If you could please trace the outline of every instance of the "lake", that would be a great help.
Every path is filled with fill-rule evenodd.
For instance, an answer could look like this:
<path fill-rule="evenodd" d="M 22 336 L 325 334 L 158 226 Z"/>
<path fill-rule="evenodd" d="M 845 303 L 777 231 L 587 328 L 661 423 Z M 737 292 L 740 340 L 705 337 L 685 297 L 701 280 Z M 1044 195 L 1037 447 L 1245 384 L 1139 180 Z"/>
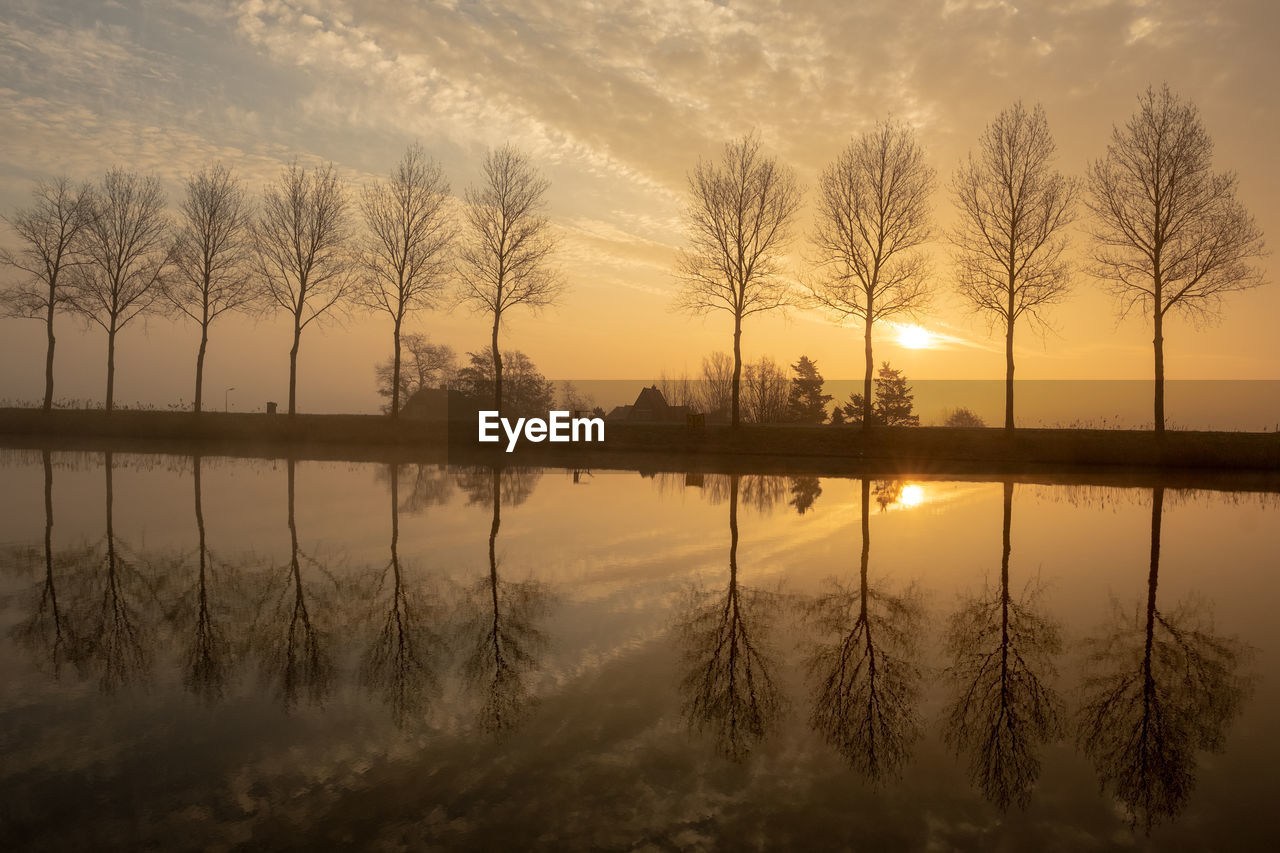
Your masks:
<path fill-rule="evenodd" d="M 1270 850 L 1280 746 L 1280 495 L 1265 493 L 921 478 L 873 479 L 324 462 L 0 449 L 0 844 L 6 849 L 498 849 Z"/>

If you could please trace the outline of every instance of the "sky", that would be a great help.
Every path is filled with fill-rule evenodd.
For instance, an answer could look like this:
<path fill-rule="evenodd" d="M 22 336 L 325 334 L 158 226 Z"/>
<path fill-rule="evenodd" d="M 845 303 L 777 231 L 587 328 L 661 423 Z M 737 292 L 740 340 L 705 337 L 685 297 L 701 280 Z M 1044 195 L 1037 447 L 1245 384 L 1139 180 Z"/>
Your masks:
<path fill-rule="evenodd" d="M 724 312 L 696 319 L 672 311 L 688 171 L 730 139 L 756 130 L 767 150 L 795 169 L 808 194 L 788 267 L 802 272 L 817 175 L 853 137 L 889 116 L 913 124 L 940 179 L 933 212 L 940 233 L 955 218 L 945 183 L 987 123 L 1015 100 L 1043 104 L 1058 144 L 1060 169 L 1079 176 L 1103 152 L 1112 127 L 1131 116 L 1140 90 L 1165 83 L 1196 104 L 1215 143 L 1215 166 L 1238 173 L 1239 195 L 1273 245 L 1280 226 L 1280 182 L 1272 155 L 1280 126 L 1274 34 L 1280 27 L 1280 8 L 1262 0 L 1085 0 L 1016 4 L 994 0 L 676 2 L 672 0 L 366 3 L 349 0 L 76 3 L 65 0 L 0 1 L 0 214 L 27 205 L 34 181 L 62 174 L 93 180 L 116 164 L 159 176 L 175 209 L 185 176 L 211 160 L 223 161 L 257 191 L 295 156 L 304 166 L 333 161 L 353 191 L 387 173 L 414 140 L 441 163 L 456 196 L 477 179 L 486 149 L 509 142 L 528 152 L 551 182 L 547 211 L 559 241 L 556 264 L 569 287 L 561 304 L 537 315 L 515 312 L 505 321 L 503 347 L 522 350 L 552 379 L 643 379 L 697 372 L 705 353 L 731 348 L 731 320 Z M 1041 337 L 1023 330 L 1016 352 L 1019 379 L 1139 379 L 1151 376 L 1151 328 L 1139 317 L 1117 321 L 1112 298 L 1077 265 L 1071 299 L 1052 313 L 1053 330 Z M 1164 333 L 1170 379 L 1280 379 L 1280 285 L 1231 296 L 1221 321 L 1203 329 L 1175 319 Z M 894 326 L 877 333 L 876 355 L 918 379 L 1002 378 L 1004 345 L 956 299 L 945 242 L 931 243 L 936 302 L 918 323 L 933 334 L 928 347 L 904 347 Z M 328 327 L 304 332 L 299 365 L 299 408 L 303 411 L 376 411 L 373 364 L 390 356 L 390 322 L 354 312 Z M 214 324 L 206 370 L 206 405 L 251 411 L 287 396 L 290 326 L 280 318 L 231 318 Z M 116 401 L 165 408 L 191 401 L 198 329 L 157 316 L 122 333 L 117 354 Z M 789 363 L 806 353 L 828 378 L 862 375 L 861 328 L 839 326 L 815 310 L 748 319 L 743 356 Z M 105 335 L 68 317 L 58 319 L 57 397 L 100 402 L 105 387 Z M 0 320 L 0 401 L 36 401 L 43 393 L 44 332 L 38 321 Z M 422 313 L 410 325 L 462 354 L 487 345 L 487 320 L 460 308 Z M 1072 232 L 1075 258 L 1088 248 L 1080 226 Z M 0 245 L 15 247 L 12 231 L 0 227 Z M 1270 281 L 1274 257 L 1261 262 Z"/>

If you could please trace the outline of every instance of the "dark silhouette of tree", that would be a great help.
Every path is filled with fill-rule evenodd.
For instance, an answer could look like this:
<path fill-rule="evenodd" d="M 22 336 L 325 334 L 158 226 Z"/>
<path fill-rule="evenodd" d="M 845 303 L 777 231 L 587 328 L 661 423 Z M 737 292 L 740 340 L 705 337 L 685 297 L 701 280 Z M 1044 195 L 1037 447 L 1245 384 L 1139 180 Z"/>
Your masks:
<path fill-rule="evenodd" d="M 1045 680 L 1056 675 L 1054 660 L 1062 649 L 1059 627 L 1037 609 L 1038 590 L 1030 588 L 1019 600 L 1011 595 L 1009 572 L 1013 483 L 1004 483 L 1003 538 L 1000 587 L 966 599 L 950 618 L 945 639 L 950 661 L 944 674 L 956 693 L 945 710 L 947 743 L 968 763 L 969 773 L 985 797 L 1003 811 L 1014 805 L 1026 807 L 1040 772 L 1039 748 L 1061 736 L 1062 702 Z"/>
<path fill-rule="evenodd" d="M 388 465 L 391 507 L 390 559 L 379 580 L 379 593 L 385 588 L 388 572 L 391 580 L 389 599 L 380 629 L 362 657 L 360 668 L 360 683 L 367 689 L 380 694 L 398 726 L 404 726 L 414 718 L 424 715 L 428 701 L 439 685 L 432 661 L 442 640 L 429 624 L 433 608 L 427 598 L 411 588 L 402 568 L 398 549 L 400 500 L 399 495 L 399 465 Z"/>
<path fill-rule="evenodd" d="M 919 416 L 914 411 L 914 396 L 905 376 L 885 362 L 881 367 L 875 382 L 875 399 L 871 409 L 871 416 L 875 425 L 902 426 L 919 426 Z M 855 393 L 850 395 L 850 401 L 841 407 L 844 421 L 853 424 L 860 424 L 867 409 L 862 395 Z"/>
<path fill-rule="evenodd" d="M 546 636 L 538 623 L 547 611 L 547 595 L 543 585 L 533 580 L 516 583 L 500 580 L 496 543 L 501 523 L 501 507 L 507 500 L 502 468 L 494 467 L 490 473 L 490 493 L 492 504 L 492 520 L 488 542 L 489 574 L 472 589 L 471 600 L 477 605 L 464 624 L 465 652 L 462 668 L 464 679 L 483 696 L 479 717 L 480 725 L 486 731 L 500 733 L 515 727 L 533 705 L 527 678 L 540 667 L 538 658 L 547 646 Z"/>
<path fill-rule="evenodd" d="M 399 513 L 421 513 L 433 506 L 442 506 L 447 504 L 452 496 L 455 484 L 454 476 L 445 465 L 425 464 L 419 463 L 414 465 L 402 464 L 395 468 L 377 469 L 377 478 L 390 484 L 390 474 L 394 471 L 397 477 L 397 492 L 399 492 L 399 482 L 405 480 L 406 473 L 410 474 L 408 494 L 400 500 Z"/>
<path fill-rule="evenodd" d="M 158 179 L 153 176 L 144 177 L 120 168 L 111 168 L 90 198 L 88 223 L 80 234 L 78 251 L 85 261 L 73 268 L 67 292 L 69 308 L 87 321 L 101 326 L 108 336 L 105 408 L 110 412 L 114 406 L 115 350 L 117 335 L 132 321 L 150 310 L 161 295 L 161 284 L 173 258 L 173 244 L 165 211 L 165 197 Z"/>
<path fill-rule="evenodd" d="M 730 538 L 728 585 L 723 596 L 704 592 L 694 594 L 694 600 L 677 631 L 688 671 L 680 683 L 684 699 L 682 710 L 692 728 L 713 734 L 718 752 L 731 760 L 742 761 L 768 732 L 783 706 L 783 698 L 769 671 L 773 665 L 766 640 L 770 627 L 768 596 L 739 585 L 737 560 L 739 476 L 729 475 L 729 516 Z"/>
<path fill-rule="evenodd" d="M 519 351 L 508 351 L 502 357 L 504 417 L 544 417 L 555 406 L 556 386 L 539 371 L 527 355 Z M 492 399 L 499 381 L 497 375 L 498 367 L 490 349 L 477 353 L 468 353 L 469 364 L 457 372 L 456 385 L 464 395 L 482 403 Z"/>
<path fill-rule="evenodd" d="M 697 316 L 716 310 L 726 311 L 733 317 L 733 367 L 730 408 L 732 427 L 740 422 L 741 342 L 743 320 L 754 314 L 780 309 L 794 302 L 789 284 L 782 275 L 781 259 L 789 243 L 802 195 L 793 170 L 761 152 L 759 138 L 752 134 L 726 144 L 719 162 L 700 160 L 688 177 L 690 200 L 685 212 L 690 244 L 678 254 L 676 274 L 683 284 L 674 307 Z"/>
<path fill-rule="evenodd" d="M 813 682 L 811 725 L 853 768 L 875 783 L 898 774 L 922 731 L 917 707 L 921 691 L 918 640 L 923 628 L 922 600 L 913 585 L 897 596 L 871 585 L 868 577 L 870 545 L 869 528 L 870 482 L 864 478 L 861 485 L 862 542 L 858 588 L 850 588 L 833 581 L 828 590 L 808 606 L 810 619 L 822 640 L 815 644 L 809 656 L 807 670 Z"/>
<path fill-rule="evenodd" d="M 1093 761 L 1102 788 L 1111 790 L 1128 812 L 1132 823 L 1149 830 L 1163 818 L 1173 818 L 1183 810 L 1194 785 L 1198 750 L 1221 751 L 1228 726 L 1242 708 L 1251 686 L 1251 678 L 1241 676 L 1238 669 L 1253 651 L 1238 640 L 1216 634 L 1204 601 L 1186 601 L 1167 613 L 1156 602 L 1164 487 L 1155 487 L 1152 499 L 1151 547 L 1146 606 L 1129 615 L 1116 607 L 1104 634 L 1086 639 L 1088 650 L 1077 738 L 1084 753 Z"/>
<path fill-rule="evenodd" d="M 427 156 L 420 144 L 412 143 L 386 183 L 378 182 L 364 188 L 360 207 L 368 230 L 358 253 L 363 276 L 356 298 L 367 308 L 387 314 L 393 322 L 393 351 L 390 382 L 390 417 L 397 418 L 401 403 L 401 337 L 404 321 L 414 312 L 435 307 L 444 294 L 451 265 L 449 250 L 455 229 L 448 215 L 449 185 L 439 164 Z"/>
<path fill-rule="evenodd" d="M 55 679 L 59 678 L 65 664 L 79 664 L 84 652 L 80 638 L 59 600 L 57 575 L 59 571 L 86 562 L 86 554 L 56 555 L 53 549 L 52 535 L 54 523 L 53 500 L 53 471 L 51 451 L 43 449 L 45 523 L 42 555 L 32 553 L 21 555 L 33 563 L 37 560 L 42 560 L 43 576 L 32 615 L 12 629 L 15 640 L 29 651 L 40 668 L 47 666 Z"/>
<path fill-rule="evenodd" d="M 702 358 L 702 378 L 696 389 L 696 398 L 690 401 L 704 413 L 722 415 L 727 414 L 732 407 L 734 366 L 733 360 L 725 353 L 717 351 Z"/>
<path fill-rule="evenodd" d="M 1002 326 L 1005 335 L 1006 381 L 1005 429 L 1014 430 L 1014 332 L 1020 318 L 1044 326 L 1046 309 L 1064 300 L 1070 290 L 1070 266 L 1062 256 L 1067 245 L 1065 230 L 1074 220 L 1074 207 L 1079 191 L 1078 182 L 1055 170 L 1056 149 L 1043 108 L 1038 103 L 1029 113 L 1019 100 L 1001 112 L 979 137 L 977 157 L 971 153 L 954 174 L 950 189 L 960 218 L 949 234 L 957 271 L 959 295 L 976 311 L 985 314 L 993 326 Z"/>
<path fill-rule="evenodd" d="M 826 405 L 832 399 L 831 395 L 822 393 L 824 379 L 818 371 L 816 363 L 802 355 L 797 363 L 791 366 L 795 374 L 790 383 L 788 406 L 791 421 L 800 423 L 817 424 L 825 422 L 827 418 Z"/>
<path fill-rule="evenodd" d="M 200 326 L 200 340 L 196 360 L 193 411 L 202 412 L 204 367 L 211 323 L 224 313 L 252 308 L 262 296 L 251 275 L 251 214 L 242 182 L 225 166 L 214 163 L 187 177 L 185 197 L 181 205 L 174 255 L 174 274 L 165 279 L 163 292 L 174 308 Z"/>
<path fill-rule="evenodd" d="M 460 246 L 457 273 L 461 280 L 460 302 L 490 317 L 492 326 L 493 393 L 494 409 L 507 414 L 504 405 L 504 366 L 499 337 L 503 318 L 508 310 L 524 306 L 536 312 L 557 302 L 564 291 L 563 281 L 550 264 L 556 245 L 548 220 L 542 214 L 550 181 L 540 175 L 528 156 L 508 144 L 487 153 L 483 167 L 484 179 L 480 187 L 468 187 L 465 196 L 465 234 Z"/>
<path fill-rule="evenodd" d="M 267 650 L 267 669 L 280 691 L 281 700 L 286 711 L 294 710 L 304 694 L 311 704 L 321 705 L 327 697 L 333 680 L 334 668 L 326 643 L 328 639 L 316 623 L 308 603 L 307 590 L 302 577 L 302 567 L 305 562 L 313 569 L 323 570 L 316 561 L 302 552 L 299 546 L 295 514 L 295 461 L 291 458 L 287 462 L 288 517 L 291 551 L 286 583 L 280 589 L 268 618 L 283 624 L 283 635 L 276 637 Z"/>
<path fill-rule="evenodd" d="M 960 407 L 946 412 L 943 425 L 948 427 L 961 428 L 982 428 L 986 427 L 985 421 L 971 410 L 965 407 Z"/>
<path fill-rule="evenodd" d="M 92 205 L 92 189 L 88 183 L 73 187 L 69 178 L 60 177 L 51 181 L 39 181 L 33 191 L 34 204 L 6 219 L 23 246 L 18 251 L 0 250 L 0 265 L 14 268 L 19 275 L 0 296 L 0 316 L 44 320 L 46 328 L 45 391 L 42 409 L 49 412 L 53 403 L 55 338 L 54 318 L 57 311 L 65 307 L 68 299 L 67 280 L 72 269 L 86 260 L 79 252 L 83 233 L 89 222 Z"/>
<path fill-rule="evenodd" d="M 254 267 L 269 304 L 289 314 L 292 323 L 288 415 L 296 415 L 297 360 L 304 329 L 342 308 L 356 285 L 354 258 L 351 243 L 352 231 L 346 189 L 332 163 L 307 170 L 295 161 L 284 168 L 278 181 L 265 188 L 258 218 L 252 231 Z"/>
<path fill-rule="evenodd" d="M 788 504 L 796 509 L 797 514 L 803 515 L 811 508 L 823 491 L 818 477 L 790 477 L 791 498 Z"/>
<path fill-rule="evenodd" d="M 1263 284 L 1263 271 L 1253 263 L 1264 254 L 1263 236 L 1243 204 L 1236 197 L 1236 175 L 1212 171 L 1213 144 L 1193 103 L 1183 101 L 1166 86 L 1157 91 L 1150 87 L 1139 98 L 1139 108 L 1123 128 L 1114 127 L 1106 155 L 1089 166 L 1087 203 L 1093 213 L 1092 233 L 1094 244 L 1091 273 L 1103 281 L 1116 298 L 1121 319 L 1136 309 L 1153 320 L 1155 372 L 1154 401 L 1154 430 L 1164 431 L 1164 325 L 1167 315 L 1180 311 L 1195 324 L 1219 317 L 1224 296 Z"/>
<path fill-rule="evenodd" d="M 783 369 L 770 357 L 763 356 L 756 362 L 745 365 L 743 405 L 745 419 L 754 423 L 773 423 L 787 421 L 789 416 L 788 408 L 790 383 Z"/>
<path fill-rule="evenodd" d="M 458 371 L 456 355 L 450 346 L 442 344 L 433 344 L 425 334 L 408 333 L 401 336 L 401 363 L 397 366 L 394 358 L 375 366 L 375 375 L 378 395 L 390 399 L 398 394 L 400 399 L 406 401 L 423 388 L 445 388 L 455 384 Z M 389 401 L 383 408 L 389 414 L 392 405 Z M 392 386 L 398 374 L 398 391 Z"/>
<path fill-rule="evenodd" d="M 875 322 L 900 315 L 913 317 L 929 303 L 928 260 L 921 247 L 931 239 L 930 199 L 935 185 L 935 172 L 927 163 L 912 127 L 886 120 L 852 141 L 822 173 L 813 241 L 819 277 L 809 286 L 813 302 L 839 319 L 858 318 L 864 323 L 865 370 L 862 411 L 856 422 L 865 426 L 873 425 L 871 406 L 873 367 L 872 335 Z"/>
<path fill-rule="evenodd" d="M 837 405 L 831 412 L 829 424 L 833 426 L 845 426 L 848 422 L 844 406 Z M 857 407 L 859 411 L 862 409 L 861 400 L 859 395 L 851 395 L 858 398 L 858 403 Z M 852 396 L 851 403 L 845 405 L 852 405 Z"/>

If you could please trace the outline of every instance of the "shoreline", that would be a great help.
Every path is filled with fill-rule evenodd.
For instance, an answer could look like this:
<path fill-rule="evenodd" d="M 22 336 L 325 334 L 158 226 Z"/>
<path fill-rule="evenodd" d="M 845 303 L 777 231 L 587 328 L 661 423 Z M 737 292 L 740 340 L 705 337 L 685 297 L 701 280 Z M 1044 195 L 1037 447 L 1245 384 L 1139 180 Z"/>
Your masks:
<path fill-rule="evenodd" d="M 383 415 L 267 415 L 259 413 L 70 410 L 0 409 L 0 448 L 97 451 L 381 462 L 408 462 L 613 469 L 830 475 L 999 476 L 1053 481 L 1212 484 L 1253 490 L 1280 491 L 1280 434 L 1208 432 L 1045 429 L 1018 429 L 1012 436 L 997 428 L 968 429 L 939 427 L 879 428 L 864 434 L 859 428 L 787 425 L 750 425 L 696 429 L 664 425 L 607 424 L 604 443 L 557 444 L 521 442 L 513 453 L 477 441 L 474 423 L 406 419 L 395 421 Z"/>

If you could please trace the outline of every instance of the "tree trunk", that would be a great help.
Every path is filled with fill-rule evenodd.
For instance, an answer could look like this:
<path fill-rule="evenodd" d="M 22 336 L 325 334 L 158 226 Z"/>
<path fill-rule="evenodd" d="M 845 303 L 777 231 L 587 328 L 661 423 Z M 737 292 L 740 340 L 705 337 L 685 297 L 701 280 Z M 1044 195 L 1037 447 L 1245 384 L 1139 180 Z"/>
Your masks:
<path fill-rule="evenodd" d="M 492 330 L 492 351 L 494 371 L 494 406 L 500 417 L 502 413 L 502 393 L 503 389 L 502 362 L 499 346 L 500 315 L 495 314 Z"/>
<path fill-rule="evenodd" d="M 865 363 L 862 426 L 864 430 L 872 427 L 872 389 L 874 362 L 872 344 L 872 327 L 871 314 L 872 306 L 870 297 L 868 297 L 867 312 L 867 318 L 865 330 Z"/>
<path fill-rule="evenodd" d="M 731 392 L 731 427 L 738 428 L 740 420 L 740 390 L 741 368 L 741 349 L 740 345 L 741 335 L 741 325 L 742 319 L 740 315 L 735 314 L 734 337 L 734 369 Z"/>
<path fill-rule="evenodd" d="M 113 410 L 114 392 L 114 355 L 116 330 L 113 321 L 108 331 L 107 381 L 106 386 L 105 410 L 109 412 Z"/>
<path fill-rule="evenodd" d="M 51 285 L 49 295 L 49 303 L 47 309 L 46 325 L 47 335 L 47 345 L 45 375 L 45 392 L 43 404 L 44 411 L 50 411 L 52 407 L 54 384 L 54 363 L 55 341 L 54 327 L 55 305 L 55 289 Z"/>
<path fill-rule="evenodd" d="M 1013 320 L 1009 318 L 1006 336 L 1006 374 L 1005 389 L 1006 399 L 1004 428 L 1009 431 L 1014 430 L 1014 376 L 1015 368 L 1013 344 L 1014 340 L 1014 331 Z"/>
<path fill-rule="evenodd" d="M 1147 681 L 1150 682 L 1149 673 L 1152 656 L 1155 620 L 1157 611 L 1156 606 L 1156 595 L 1157 591 L 1164 487 L 1155 487 L 1152 494 L 1152 510 L 1150 556 L 1148 584 L 1148 596 L 1146 614 L 1146 634 L 1144 660 L 1144 667 L 1148 675 Z"/>
<path fill-rule="evenodd" d="M 195 393 L 193 407 L 194 413 L 200 413 L 202 409 L 203 375 L 203 369 L 207 347 L 208 336 L 207 321 L 202 324 L 201 337 L 196 360 Z"/>
<path fill-rule="evenodd" d="M 292 418 L 296 413 L 296 391 L 297 359 L 300 347 L 301 327 L 296 314 L 292 347 L 290 351 L 290 369 L 289 384 L 288 415 Z"/>
<path fill-rule="evenodd" d="M 398 316 L 394 321 L 393 334 L 394 349 L 390 415 L 393 419 L 398 418 L 400 405 L 401 359 L 401 320 Z"/>
<path fill-rule="evenodd" d="M 1164 362 L 1163 349 L 1162 314 L 1158 307 L 1154 314 L 1154 327 L 1155 331 L 1153 341 L 1155 365 L 1154 404 L 1154 431 L 1162 434 L 1165 429 L 1164 392 Z"/>

